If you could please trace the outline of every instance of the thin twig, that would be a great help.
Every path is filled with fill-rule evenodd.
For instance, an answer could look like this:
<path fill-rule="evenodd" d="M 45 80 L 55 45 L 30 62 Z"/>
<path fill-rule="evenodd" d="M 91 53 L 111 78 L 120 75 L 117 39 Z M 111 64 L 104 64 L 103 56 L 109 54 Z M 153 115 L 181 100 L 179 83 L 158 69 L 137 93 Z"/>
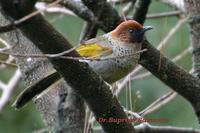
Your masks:
<path fill-rule="evenodd" d="M 136 108 L 133 108 L 133 105 L 137 104 L 135 102 L 137 98 L 137 97 L 134 96 L 134 99 L 133 98 L 132 93 L 132 86 L 131 77 L 129 77 L 128 87 L 129 99 L 129 108 L 130 110 L 134 110 Z M 134 103 L 132 103 L 132 99 L 134 100 L 134 101 Z M 135 107 L 135 106 L 134 105 L 134 107 Z"/>
<path fill-rule="evenodd" d="M 174 62 L 178 62 L 179 61 L 184 57 L 190 52 L 192 51 L 192 47 L 190 47 L 186 49 L 179 54 L 171 60 Z"/>
<path fill-rule="evenodd" d="M 5 26 L 0 27 L 0 33 L 2 33 L 10 31 L 14 29 L 15 29 L 15 27 L 19 26 L 19 25 L 33 17 L 41 13 L 42 12 L 38 10 L 36 11 L 35 11 L 23 17 L 18 20 L 16 20 L 12 23 Z M 56 1 L 48 5 L 47 8 L 51 7 L 61 2 L 63 0 L 56 0 Z"/>
<path fill-rule="evenodd" d="M 177 62 L 184 58 L 188 53 L 192 51 L 192 47 L 190 47 L 186 49 L 179 54 L 171 60 L 174 62 Z M 153 75 L 149 72 L 144 72 L 146 73 L 139 74 L 135 76 L 132 77 L 132 80 L 136 80 L 146 78 L 151 75 Z"/>
<path fill-rule="evenodd" d="M 132 77 L 132 81 L 133 80 L 143 79 L 148 77 L 151 75 L 153 75 L 149 72 L 144 72 L 146 73 L 139 74 L 135 76 Z"/>
<path fill-rule="evenodd" d="M 157 48 L 157 49 L 161 50 L 163 47 L 164 49 L 164 47 L 175 33 L 180 29 L 183 24 L 187 21 L 188 17 L 187 17 L 183 19 L 180 19 L 174 27 L 169 31 L 165 37 L 159 44 Z"/>
<path fill-rule="evenodd" d="M 0 66 L 3 64 L 8 66 L 17 67 L 17 65 L 13 63 L 9 63 L 6 61 L 0 60 Z"/>
<path fill-rule="evenodd" d="M 116 56 L 102 57 L 98 58 L 90 57 L 77 57 L 67 56 L 63 56 L 64 54 L 69 53 L 74 49 L 76 48 L 72 48 L 72 49 L 65 51 L 61 53 L 55 54 L 26 54 L 28 55 L 24 54 L 9 53 L 7 52 L 0 52 L 0 54 L 5 55 L 10 55 L 18 57 L 33 58 L 53 58 L 66 59 L 70 60 L 85 61 L 103 61 L 113 59 L 123 58 L 136 55 L 137 54 L 143 53 L 144 52 L 148 50 L 145 49 L 141 50 L 132 54 L 126 55 Z"/>
<path fill-rule="evenodd" d="M 141 123 L 140 125 L 135 126 L 135 128 L 137 132 L 138 133 L 200 133 L 200 130 L 199 129 L 189 128 L 176 127 L 168 126 L 153 126 L 145 123 Z"/>
<path fill-rule="evenodd" d="M 109 3 L 114 3 L 114 4 L 124 4 L 124 3 L 127 3 L 134 0 L 107 0 L 107 2 L 109 2 Z M 134 1 L 135 1 L 135 0 Z"/>
<path fill-rule="evenodd" d="M 6 67 L 7 65 L 11 66 L 16 67 L 17 65 L 13 63 L 11 63 L 15 60 L 13 56 L 9 55 L 9 58 L 6 60 L 1 62 L 0 60 L 0 69 L 2 69 Z"/>
<path fill-rule="evenodd" d="M 156 100 L 143 110 L 140 112 L 139 111 L 139 115 L 144 116 L 153 112 L 157 110 L 168 103 L 173 99 L 176 97 L 177 93 L 173 91 L 170 91 L 170 92 L 164 95 Z"/>
<path fill-rule="evenodd" d="M 175 11 L 165 12 L 152 14 L 148 14 L 146 18 L 149 19 L 153 19 L 165 17 L 175 16 L 179 16 L 182 12 L 178 10 L 179 11 Z"/>
<path fill-rule="evenodd" d="M 11 79 L 10 80 L 8 84 L 6 85 L 7 84 L 3 85 L 2 82 L 0 85 L 2 86 L 0 86 L 2 89 L 3 90 L 2 95 L 0 99 L 0 111 L 2 111 L 3 107 L 6 105 L 10 98 L 10 96 L 12 93 L 14 89 L 21 77 L 21 73 L 19 69 L 17 69 L 15 73 Z"/>
<path fill-rule="evenodd" d="M 1 38 L 0 39 L 0 43 L 4 45 L 5 46 L 7 47 L 1 48 L 0 47 L 0 51 L 5 51 L 10 49 L 10 45 L 4 40 Z"/>
<path fill-rule="evenodd" d="M 0 60 L 0 69 L 1 69 L 8 65 L 11 66 L 12 66 L 16 67 L 17 65 L 11 62 L 15 61 L 14 60 L 14 58 L 13 57 L 9 55 L 9 58 L 8 59 L 4 61 Z M 0 48 L 0 52 L 6 51 L 11 49 L 15 47 L 16 45 L 11 46 L 11 45 L 6 42 L 6 41 L 1 38 L 0 39 L 0 43 L 4 45 L 5 47 L 4 48 Z"/>
<path fill-rule="evenodd" d="M 133 76 L 134 75 L 138 72 L 140 72 L 143 68 L 140 66 L 137 67 L 128 75 L 120 82 L 118 82 L 118 86 L 115 92 L 115 95 L 119 95 L 119 94 L 122 90 L 129 80 L 129 76 Z"/>
<path fill-rule="evenodd" d="M 129 117 L 131 119 L 135 119 L 136 120 L 132 122 L 137 122 L 144 123 L 148 124 L 148 123 L 141 115 L 130 110 L 127 110 L 125 107 L 124 110 L 130 117 L 131 115 L 131 118 Z"/>
<path fill-rule="evenodd" d="M 77 49 L 75 48 L 77 48 L 81 45 L 79 44 L 80 45 L 75 46 L 72 48 L 68 50 L 64 51 L 60 53 L 54 54 L 46 54 L 46 56 L 48 56 L 50 58 L 54 58 L 63 56 L 75 50 Z"/>
<path fill-rule="evenodd" d="M 167 43 L 171 38 L 186 21 L 188 18 L 184 18 L 186 19 L 182 19 L 178 21 L 176 25 L 172 28 L 162 41 L 158 44 L 157 49 L 159 49 L 159 50 L 163 48 L 164 48 Z M 116 95 L 118 95 L 124 87 L 125 85 L 128 81 L 128 76 L 126 76 L 123 80 L 123 81 L 118 84 L 118 89 L 116 91 Z M 139 66 L 135 68 L 129 75 L 131 75 L 131 77 L 133 77 L 137 75 L 137 73 L 141 72 L 143 69 L 143 67 Z M 150 74 L 146 74 L 144 75 L 148 75 Z"/>
<path fill-rule="evenodd" d="M 186 11 L 185 10 L 184 0 L 159 0 L 162 2 L 176 8 L 182 11 Z"/>
<path fill-rule="evenodd" d="M 200 133 L 200 130 L 199 129 L 189 128 L 174 127 L 170 126 L 153 126 L 145 123 L 141 123 L 141 124 L 135 126 L 135 129 L 137 133 Z M 98 126 L 96 127 L 94 127 L 93 130 L 96 131 L 102 131 L 102 128 Z"/>
<path fill-rule="evenodd" d="M 72 48 L 68 50 L 55 54 L 32 54 L 28 55 L 18 54 L 10 53 L 2 51 L 0 51 L 0 54 L 7 55 L 9 55 L 21 57 L 26 57 L 41 58 L 52 58 L 61 57 L 73 51 L 80 46 L 80 44 L 76 46 L 75 46 Z"/>
<path fill-rule="evenodd" d="M 80 36 L 80 43 L 85 43 L 83 42 L 92 38 L 96 37 L 98 31 L 98 27 L 96 23 L 95 25 L 95 22 L 86 22 L 86 23 L 83 28 Z"/>
<path fill-rule="evenodd" d="M 35 16 L 41 13 L 42 12 L 38 10 L 36 11 L 35 11 L 29 14 L 18 20 L 14 21 L 14 24 L 17 25 L 18 25 L 22 23 Z M 63 0 L 55 0 L 57 1 L 53 2 L 47 6 L 47 8 L 51 7 L 61 2 Z"/>
<path fill-rule="evenodd" d="M 36 131 L 31 132 L 33 133 L 45 133 L 49 132 L 49 129 L 47 128 L 42 128 L 44 129 L 40 129 Z"/>
<path fill-rule="evenodd" d="M 128 3 L 127 4 L 123 9 L 122 11 L 125 16 L 127 16 L 132 10 L 133 12 L 134 4 L 135 4 L 134 1 L 132 1 Z"/>
<path fill-rule="evenodd" d="M 90 111 L 88 107 L 88 105 L 86 108 L 85 115 L 84 128 L 83 133 L 87 133 L 88 126 L 89 122 L 89 115 L 90 117 L 89 113 L 90 115 Z"/>
<path fill-rule="evenodd" d="M 36 8 L 37 9 L 42 12 L 53 13 L 60 13 L 68 15 L 77 17 L 77 15 L 70 10 L 64 7 L 60 6 L 55 6 L 49 7 L 47 6 L 49 5 L 44 2 L 37 2 L 35 6 Z"/>
<path fill-rule="evenodd" d="M 6 89 L 6 84 L 1 81 L 0 82 L 0 90 L 4 91 L 5 87 Z"/>

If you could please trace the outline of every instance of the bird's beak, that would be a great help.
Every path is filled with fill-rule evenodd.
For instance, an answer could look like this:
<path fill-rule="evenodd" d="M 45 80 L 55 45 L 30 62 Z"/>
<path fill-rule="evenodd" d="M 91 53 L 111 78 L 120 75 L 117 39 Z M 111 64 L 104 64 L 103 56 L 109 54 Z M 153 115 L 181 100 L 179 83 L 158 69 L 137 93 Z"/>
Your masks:
<path fill-rule="evenodd" d="M 144 33 L 149 30 L 153 29 L 153 27 L 151 26 L 144 26 L 142 30 L 143 34 Z"/>

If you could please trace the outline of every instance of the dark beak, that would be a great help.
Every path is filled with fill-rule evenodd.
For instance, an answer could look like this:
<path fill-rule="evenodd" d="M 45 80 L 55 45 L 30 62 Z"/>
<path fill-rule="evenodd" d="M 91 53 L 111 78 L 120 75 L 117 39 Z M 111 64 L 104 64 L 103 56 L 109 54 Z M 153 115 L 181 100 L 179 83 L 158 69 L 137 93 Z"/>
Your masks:
<path fill-rule="evenodd" d="M 153 29 L 153 27 L 151 26 L 144 26 L 142 30 L 142 33 L 144 33 L 149 30 Z"/>

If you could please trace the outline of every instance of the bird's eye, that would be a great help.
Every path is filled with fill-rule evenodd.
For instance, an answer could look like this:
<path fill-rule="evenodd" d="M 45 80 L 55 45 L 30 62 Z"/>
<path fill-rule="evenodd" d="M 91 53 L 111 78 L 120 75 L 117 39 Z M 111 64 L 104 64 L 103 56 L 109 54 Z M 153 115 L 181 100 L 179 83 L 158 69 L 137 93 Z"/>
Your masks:
<path fill-rule="evenodd" d="M 135 31 L 132 29 L 128 29 L 129 34 L 130 33 L 133 33 Z"/>

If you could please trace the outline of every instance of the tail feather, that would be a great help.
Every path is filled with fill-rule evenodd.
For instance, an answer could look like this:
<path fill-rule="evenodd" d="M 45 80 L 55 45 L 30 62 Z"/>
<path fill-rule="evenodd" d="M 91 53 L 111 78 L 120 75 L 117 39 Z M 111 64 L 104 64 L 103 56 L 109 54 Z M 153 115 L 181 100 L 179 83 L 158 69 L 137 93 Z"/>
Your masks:
<path fill-rule="evenodd" d="M 46 89 L 61 78 L 58 72 L 55 72 L 41 79 L 32 85 L 28 87 L 22 92 L 21 92 L 15 101 L 12 106 L 16 108 L 16 109 L 20 109 L 21 108 L 26 104 L 33 98 L 37 95 L 44 91 Z"/>

